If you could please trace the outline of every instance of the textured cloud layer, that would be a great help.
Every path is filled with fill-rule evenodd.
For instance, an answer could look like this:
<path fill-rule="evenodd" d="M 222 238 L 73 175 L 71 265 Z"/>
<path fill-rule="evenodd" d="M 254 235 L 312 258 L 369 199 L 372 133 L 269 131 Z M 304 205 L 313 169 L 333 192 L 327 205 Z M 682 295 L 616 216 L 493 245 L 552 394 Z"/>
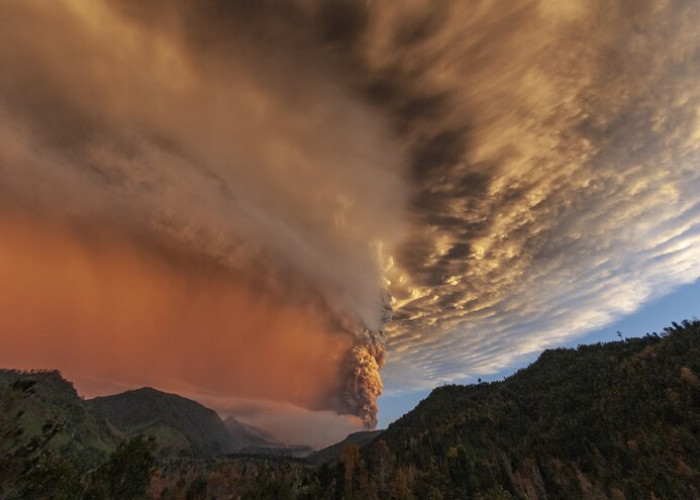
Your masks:
<path fill-rule="evenodd" d="M 700 275 L 700 8 L 693 1 L 453 1 L 153 1 L 120 0 L 55 2 L 7 0 L 0 11 L 0 179 L 0 272 L 8 286 L 0 297 L 0 335 L 49 340 L 58 323 L 74 343 L 134 344 L 112 366 L 94 365 L 73 351 L 58 359 L 43 351 L 41 360 L 60 359 L 86 377 L 105 379 L 150 371 L 152 358 L 171 340 L 164 369 L 152 368 L 152 376 L 172 381 L 176 366 L 192 364 L 179 381 L 193 393 L 287 401 L 303 407 L 356 413 L 371 424 L 385 353 L 386 290 L 391 291 L 394 319 L 389 326 L 385 381 L 390 389 L 415 388 L 504 368 L 519 356 L 597 328 Z M 18 341 L 9 360 L 19 363 L 30 347 Z M 73 289 L 70 264 L 89 267 Z M 145 300 L 164 309 L 156 315 L 140 310 Z M 166 312 L 175 310 L 186 319 L 173 326 Z M 124 290 L 149 290 L 144 300 Z M 42 286 L 47 274 L 55 285 Z M 193 362 L 192 345 L 201 347 Z M 96 334 L 104 317 L 110 322 Z"/>
<path fill-rule="evenodd" d="M 700 10 L 693 2 L 508 2 L 445 3 L 442 11 L 417 2 L 414 13 L 385 7 L 365 49 L 365 59 L 378 80 L 372 86 L 412 145 L 412 236 L 394 261 L 392 289 L 397 300 L 388 374 L 389 385 L 420 385 L 503 369 L 518 356 L 601 326 L 679 285 L 700 277 L 700 155 L 700 90 Z"/>

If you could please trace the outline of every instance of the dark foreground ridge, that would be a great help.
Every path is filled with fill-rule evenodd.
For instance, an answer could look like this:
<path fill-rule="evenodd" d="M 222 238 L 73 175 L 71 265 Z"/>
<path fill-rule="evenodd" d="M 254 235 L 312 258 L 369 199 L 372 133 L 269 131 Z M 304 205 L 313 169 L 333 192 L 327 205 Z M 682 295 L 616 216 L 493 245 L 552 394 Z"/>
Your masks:
<path fill-rule="evenodd" d="M 684 322 L 665 329 L 663 333 L 616 342 L 545 351 L 535 363 L 501 382 L 441 387 L 386 430 L 379 440 L 357 452 L 346 452 L 336 469 L 323 472 L 318 496 L 383 498 L 387 495 L 402 498 L 700 498 L 700 321 Z"/>

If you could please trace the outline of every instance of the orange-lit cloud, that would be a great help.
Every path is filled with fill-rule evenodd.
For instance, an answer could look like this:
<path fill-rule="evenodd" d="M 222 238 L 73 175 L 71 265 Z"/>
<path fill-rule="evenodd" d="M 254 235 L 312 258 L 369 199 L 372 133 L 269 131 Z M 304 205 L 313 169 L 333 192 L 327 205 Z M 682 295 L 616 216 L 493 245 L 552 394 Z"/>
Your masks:
<path fill-rule="evenodd" d="M 18 301 L 35 305 L 39 313 L 29 319 L 27 309 L 18 308 L 1 334 L 16 336 L 3 362 L 17 358 L 65 364 L 76 377 L 97 362 L 93 352 L 108 352 L 116 359 L 110 373 L 85 376 L 145 383 L 142 368 L 166 383 L 176 379 L 197 387 L 361 414 L 371 426 L 376 410 L 370 401 L 381 390 L 362 391 L 363 383 L 378 382 L 378 376 L 352 367 L 357 349 L 383 350 L 384 282 L 381 272 L 381 251 L 388 251 L 400 240 L 405 195 L 401 151 L 380 116 L 356 99 L 350 86 L 338 86 L 332 74 L 286 46 L 266 47 L 237 32 L 210 41 L 191 30 L 188 5 L 152 20 L 143 17 L 137 4 L 87 1 L 49 3 L 29 1 L 2 4 L 0 61 L 7 69 L 0 78 L 0 129 L 4 146 L 0 152 L 1 195 L 7 207 L 23 216 L 22 224 L 47 257 L 23 252 L 22 230 L 7 238 L 7 269 L 36 269 L 34 285 L 55 275 L 53 286 L 24 288 L 16 276 L 8 276 L 7 307 L 14 310 Z M 37 333 L 51 337 L 46 350 L 23 342 Z M 140 256 L 171 251 L 184 257 L 140 260 Z M 111 242 L 86 248 L 75 243 L 76 233 L 90 241 Z M 92 329 L 103 331 L 113 344 L 88 335 Z M 51 263 L 52 274 L 25 259 Z M 124 232 L 137 236 L 128 244 L 118 244 Z M 46 217 L 54 217 L 66 227 L 43 224 Z M 160 315 L 144 314 L 150 303 Z M 200 261 L 211 263 L 203 277 Z M 71 347 L 59 356 L 61 344 Z"/>
<path fill-rule="evenodd" d="M 111 380 L 129 386 L 148 384 L 178 392 L 195 390 L 217 396 L 232 394 L 292 402 L 309 408 L 328 406 L 326 399 L 340 389 L 338 366 L 353 340 L 339 333 L 329 334 L 332 330 L 319 312 L 305 304 L 294 304 L 258 289 L 259 285 L 244 276 L 234 276 L 209 263 L 178 265 L 188 256 L 168 257 L 167 252 L 138 247 L 123 234 L 95 229 L 88 236 L 72 233 L 62 224 L 4 217 L 0 219 L 0 277 L 4 289 L 0 295 L 0 330 L 3 334 L 2 364 L 23 367 L 58 367 L 72 380 L 93 379 Z"/>
<path fill-rule="evenodd" d="M 0 181 L 2 272 L 11 286 L 0 289 L 2 363 L 65 365 L 64 371 L 93 388 L 147 383 L 214 397 L 249 397 L 361 415 L 371 424 L 382 366 L 389 389 L 414 388 L 502 369 L 522 355 L 597 328 L 700 275 L 700 90 L 700 11 L 693 3 L 520 0 L 459 2 L 299 1 L 260 2 L 97 0 L 56 1 L 7 0 L 0 5 Z M 388 289 L 395 319 L 386 330 Z M 97 353 L 109 353 L 114 361 L 102 363 Z"/>

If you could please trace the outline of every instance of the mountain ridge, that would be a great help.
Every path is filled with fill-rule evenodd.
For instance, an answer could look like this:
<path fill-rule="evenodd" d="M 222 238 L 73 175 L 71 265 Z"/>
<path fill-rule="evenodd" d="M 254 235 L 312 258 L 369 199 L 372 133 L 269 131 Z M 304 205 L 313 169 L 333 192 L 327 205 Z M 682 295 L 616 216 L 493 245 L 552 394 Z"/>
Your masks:
<path fill-rule="evenodd" d="M 364 498 L 381 498 L 387 495 L 426 498 L 700 498 L 700 321 L 674 323 L 662 333 L 603 344 L 582 345 L 575 349 L 554 349 L 543 352 L 536 362 L 501 381 L 464 386 L 450 385 L 439 387 L 407 414 L 391 424 L 379 438 L 361 450 L 346 447 L 332 472 L 320 472 L 317 497 L 352 497 L 364 491 Z"/>
<path fill-rule="evenodd" d="M 239 452 L 248 446 L 269 444 L 262 436 L 262 432 L 251 426 L 244 426 L 230 416 L 227 425 L 216 412 L 198 402 L 176 394 L 164 392 L 150 387 L 145 387 L 112 395 L 93 398 L 87 402 L 94 410 L 102 415 L 118 430 L 128 436 L 139 434 L 154 435 L 159 446 L 159 455 L 177 455 L 188 454 L 210 456 Z"/>

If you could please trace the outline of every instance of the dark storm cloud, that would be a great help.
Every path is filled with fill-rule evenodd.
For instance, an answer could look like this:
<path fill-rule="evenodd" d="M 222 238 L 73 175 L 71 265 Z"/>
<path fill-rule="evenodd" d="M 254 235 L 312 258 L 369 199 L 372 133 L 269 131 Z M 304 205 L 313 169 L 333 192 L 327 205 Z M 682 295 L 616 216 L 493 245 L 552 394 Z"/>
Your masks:
<path fill-rule="evenodd" d="M 394 295 L 386 373 L 392 388 L 415 387 L 501 369 L 520 356 L 603 325 L 679 285 L 699 278 L 700 209 L 697 202 L 700 92 L 700 9 L 694 2 L 512 1 L 323 1 L 115 1 L 54 4 L 12 1 L 3 5 L 0 57 L 10 70 L 0 75 L 3 197 L 14 210 L 51 211 L 100 224 L 110 220 L 140 234 L 153 245 L 170 245 L 196 259 L 211 259 L 231 271 L 255 275 L 263 294 L 321 316 L 328 331 L 349 330 L 356 345 L 338 347 L 347 354 L 332 361 L 345 381 L 319 390 L 330 407 L 367 413 L 381 385 L 376 372 L 384 358 L 382 327 L 385 287 Z M 348 386 L 367 386 L 348 404 Z"/>
<path fill-rule="evenodd" d="M 652 3 L 512 2 L 507 5 L 485 1 L 468 4 L 449 3 L 447 21 L 406 45 L 377 30 L 365 54 L 374 75 L 391 74 L 386 85 L 373 81 L 371 89 L 386 89 L 383 104 L 409 145 L 412 188 L 409 238 L 396 256 L 391 285 L 397 300 L 388 377 L 390 384 L 422 384 L 501 369 L 520 355 L 598 327 L 685 282 L 697 279 L 698 212 L 692 193 L 700 181 L 695 169 L 698 159 L 698 92 L 694 89 L 700 77 L 698 7 L 688 2 Z M 378 16 L 400 33 L 408 15 L 399 8 L 378 6 Z"/>

